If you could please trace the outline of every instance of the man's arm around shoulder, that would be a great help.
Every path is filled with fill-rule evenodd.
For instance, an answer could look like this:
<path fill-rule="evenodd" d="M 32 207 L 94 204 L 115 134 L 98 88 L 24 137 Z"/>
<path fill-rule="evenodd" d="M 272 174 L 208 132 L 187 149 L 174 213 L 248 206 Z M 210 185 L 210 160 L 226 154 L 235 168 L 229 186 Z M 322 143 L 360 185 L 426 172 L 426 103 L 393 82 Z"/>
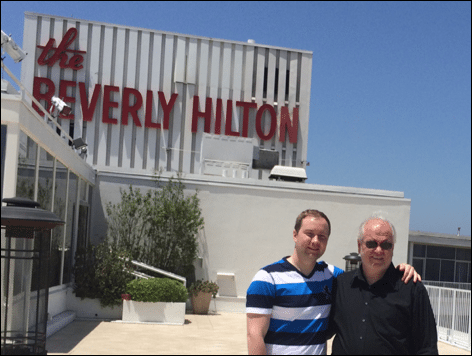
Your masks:
<path fill-rule="evenodd" d="M 266 355 L 266 346 L 264 340 L 264 338 L 267 333 L 269 327 L 271 314 L 261 314 L 247 313 L 247 329 L 248 351 L 248 355 Z"/>

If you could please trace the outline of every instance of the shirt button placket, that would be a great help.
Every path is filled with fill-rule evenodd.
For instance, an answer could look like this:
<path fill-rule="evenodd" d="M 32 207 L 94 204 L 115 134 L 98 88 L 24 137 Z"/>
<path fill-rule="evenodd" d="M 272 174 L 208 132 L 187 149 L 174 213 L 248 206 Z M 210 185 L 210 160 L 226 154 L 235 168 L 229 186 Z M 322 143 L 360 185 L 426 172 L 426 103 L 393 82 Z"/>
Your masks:
<path fill-rule="evenodd" d="M 365 308 L 364 315 L 361 320 L 361 323 L 359 340 L 361 344 L 361 345 L 360 349 L 363 350 L 364 348 L 364 336 L 366 332 L 366 318 L 368 314 L 368 302 L 365 302 Z"/>

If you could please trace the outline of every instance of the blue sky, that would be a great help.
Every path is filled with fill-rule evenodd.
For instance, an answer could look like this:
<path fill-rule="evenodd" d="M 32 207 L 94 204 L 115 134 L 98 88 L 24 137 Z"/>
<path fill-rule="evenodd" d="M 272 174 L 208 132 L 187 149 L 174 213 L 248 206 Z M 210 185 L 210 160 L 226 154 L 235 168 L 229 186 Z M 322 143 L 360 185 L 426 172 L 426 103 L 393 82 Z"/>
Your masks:
<path fill-rule="evenodd" d="M 411 200 L 410 230 L 455 234 L 460 226 L 462 235 L 471 235 L 471 2 L 181 2 L 93 2 L 1 1 L 1 28 L 21 46 L 23 37 L 24 11 L 28 11 L 179 33 L 245 42 L 250 38 L 261 44 L 312 51 L 313 55 L 308 152 L 307 183 L 401 191 Z M 19 79 L 21 66 L 6 58 L 5 62 Z"/>

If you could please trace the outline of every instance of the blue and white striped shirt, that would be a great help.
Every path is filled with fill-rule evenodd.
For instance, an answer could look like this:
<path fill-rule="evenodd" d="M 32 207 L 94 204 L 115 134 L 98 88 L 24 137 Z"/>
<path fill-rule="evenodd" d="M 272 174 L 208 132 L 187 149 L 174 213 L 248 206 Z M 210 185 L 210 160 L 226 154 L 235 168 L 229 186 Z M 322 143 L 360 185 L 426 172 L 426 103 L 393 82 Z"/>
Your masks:
<path fill-rule="evenodd" d="M 322 261 L 317 263 L 310 276 L 305 276 L 286 260 L 286 256 L 282 260 L 267 266 L 258 271 L 247 291 L 246 313 L 271 314 L 269 329 L 264 340 L 268 354 L 326 354 L 326 334 L 332 298 L 331 294 L 333 279 L 344 272 L 341 269 Z"/>

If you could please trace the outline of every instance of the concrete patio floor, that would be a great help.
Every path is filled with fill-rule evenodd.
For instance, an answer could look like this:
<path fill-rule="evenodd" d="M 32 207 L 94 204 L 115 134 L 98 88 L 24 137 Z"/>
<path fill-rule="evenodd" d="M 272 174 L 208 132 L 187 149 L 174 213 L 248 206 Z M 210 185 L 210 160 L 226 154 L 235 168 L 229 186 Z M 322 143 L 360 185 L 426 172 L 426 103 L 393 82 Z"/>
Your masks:
<path fill-rule="evenodd" d="M 182 326 L 173 326 L 153 324 L 134 324 L 115 321 L 83 320 L 76 320 L 47 339 L 47 349 L 49 354 L 84 355 L 127 354 L 220 354 L 247 354 L 246 327 L 246 315 L 235 313 L 220 313 L 218 314 L 202 315 L 186 314 L 186 323 Z M 470 355 L 470 352 L 444 343 L 438 342 L 439 355 Z M 331 354 L 331 342 L 328 341 L 328 354 Z"/>

